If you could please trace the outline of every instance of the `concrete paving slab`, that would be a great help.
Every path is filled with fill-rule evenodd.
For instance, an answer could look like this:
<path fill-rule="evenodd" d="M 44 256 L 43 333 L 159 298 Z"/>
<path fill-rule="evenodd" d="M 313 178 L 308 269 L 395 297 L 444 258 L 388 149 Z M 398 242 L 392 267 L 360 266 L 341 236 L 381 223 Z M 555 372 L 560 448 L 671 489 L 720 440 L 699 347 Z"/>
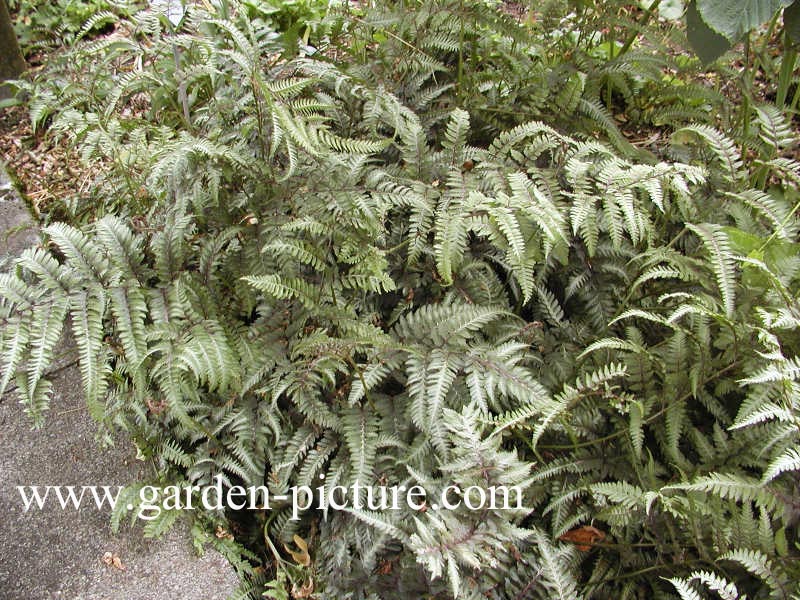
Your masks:
<path fill-rule="evenodd" d="M 0 161 L 0 258 L 9 254 L 17 254 L 23 249 L 38 241 L 38 237 L 36 227 L 27 208 L 16 192 L 8 175 Z"/>
<path fill-rule="evenodd" d="M 110 529 L 108 505 L 99 510 L 93 505 L 82 505 L 80 510 L 64 509 L 50 496 L 43 510 L 34 507 L 26 512 L 17 486 L 74 485 L 123 485 L 143 474 L 144 464 L 136 460 L 134 449 L 121 442 L 110 449 L 102 449 L 96 441 L 97 426 L 88 415 L 81 393 L 80 375 L 73 367 L 53 376 L 55 393 L 45 426 L 40 430 L 30 431 L 31 422 L 10 393 L 0 401 L 0 575 L 0 600 L 203 600 L 227 598 L 239 583 L 230 564 L 212 548 L 201 558 L 195 556 L 185 527 L 178 527 L 162 539 L 146 540 L 138 528 L 124 529 L 114 535 Z M 102 561 L 107 551 L 119 557 L 125 569 L 121 570 Z"/>

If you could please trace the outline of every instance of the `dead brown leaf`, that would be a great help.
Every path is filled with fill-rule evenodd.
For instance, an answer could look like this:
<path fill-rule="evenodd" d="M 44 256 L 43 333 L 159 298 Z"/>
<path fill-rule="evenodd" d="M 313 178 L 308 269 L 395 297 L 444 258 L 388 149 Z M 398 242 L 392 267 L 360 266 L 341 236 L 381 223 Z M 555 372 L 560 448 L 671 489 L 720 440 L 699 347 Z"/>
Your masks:
<path fill-rule="evenodd" d="M 295 583 L 292 587 L 292 594 L 293 598 L 298 599 L 310 598 L 312 596 L 314 589 L 313 579 L 309 578 L 302 586 L 298 588 Z"/>
<path fill-rule="evenodd" d="M 310 565 L 311 559 L 308 550 L 308 546 L 305 540 L 296 533 L 293 537 L 294 542 L 300 550 L 299 552 L 294 551 L 284 544 L 285 550 L 289 553 L 298 564 L 306 567 Z"/>
<path fill-rule="evenodd" d="M 558 540 L 574 543 L 579 551 L 586 552 L 590 550 L 592 545 L 604 539 L 606 534 L 593 526 L 585 525 L 571 530 L 560 536 Z"/>
<path fill-rule="evenodd" d="M 108 566 L 113 567 L 121 571 L 125 571 L 127 569 L 122 562 L 120 557 L 115 553 L 109 552 L 105 552 L 102 558 L 103 563 Z"/>

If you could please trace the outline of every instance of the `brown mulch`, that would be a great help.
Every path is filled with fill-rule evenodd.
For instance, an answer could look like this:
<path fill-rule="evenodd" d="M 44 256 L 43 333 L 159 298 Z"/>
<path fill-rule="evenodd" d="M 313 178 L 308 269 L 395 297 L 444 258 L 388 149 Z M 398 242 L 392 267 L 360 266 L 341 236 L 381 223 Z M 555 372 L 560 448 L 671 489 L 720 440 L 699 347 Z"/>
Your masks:
<path fill-rule="evenodd" d="M 66 141 L 58 141 L 40 131 L 33 132 L 27 111 L 22 107 L 16 106 L 0 110 L 0 158 L 17 184 L 20 192 L 37 219 L 55 203 L 66 197 L 75 195 L 91 176 L 87 169 L 68 146 Z"/>
<path fill-rule="evenodd" d="M 500 8 L 504 12 L 519 22 L 522 23 L 524 19 L 528 16 L 529 10 L 524 4 L 513 0 L 506 0 Z"/>

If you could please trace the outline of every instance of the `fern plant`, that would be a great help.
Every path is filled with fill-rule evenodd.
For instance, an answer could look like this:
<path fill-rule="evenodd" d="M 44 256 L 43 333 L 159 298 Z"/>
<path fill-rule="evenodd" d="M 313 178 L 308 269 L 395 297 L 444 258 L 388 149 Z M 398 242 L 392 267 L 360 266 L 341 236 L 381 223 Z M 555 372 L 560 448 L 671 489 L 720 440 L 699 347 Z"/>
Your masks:
<path fill-rule="evenodd" d="M 177 27 L 153 9 L 136 14 L 114 37 L 77 48 L 76 65 L 103 57 L 115 76 L 91 82 L 56 78 L 30 83 L 32 119 L 69 138 L 97 168 L 96 207 L 85 201 L 65 207 L 70 224 L 51 219 L 38 246 L 24 251 L 0 277 L 2 390 L 13 383 L 36 424 L 52 402 L 48 371 L 65 326 L 74 334 L 88 407 L 99 423 L 125 430 L 155 467 L 152 484 L 267 486 L 273 496 L 289 496 L 293 486 L 421 485 L 433 499 L 449 487 L 519 486 L 522 501 L 511 510 L 402 506 L 396 510 L 336 509 L 331 495 L 304 510 L 278 500 L 266 511 L 198 514 L 196 531 L 223 525 L 236 539 L 216 538 L 245 578 L 240 596 L 290 597 L 626 598 L 698 596 L 702 586 L 728 596 L 791 598 L 797 592 L 798 349 L 797 163 L 789 157 L 791 127 L 776 110 L 762 106 L 754 116 L 758 134 L 744 140 L 749 152 L 706 122 L 679 127 L 668 148 L 641 153 L 609 125 L 602 97 L 608 85 L 635 91 L 618 61 L 600 72 L 573 71 L 555 107 L 535 96 L 542 117 L 559 111 L 587 116 L 565 132 L 566 120 L 493 119 L 469 86 L 485 84 L 502 48 L 523 47 L 507 58 L 513 70 L 535 64 L 534 76 L 557 82 L 565 70 L 538 60 L 520 27 L 487 5 L 428 2 L 417 15 L 386 5 L 387 21 L 362 14 L 338 31 L 352 42 L 345 64 L 303 51 L 289 63 L 266 14 L 253 5 L 191 6 Z M 493 79 L 486 98 L 499 104 L 524 92 Z M 147 525 L 157 535 L 179 516 L 166 509 Z M 137 516 L 136 489 L 129 488 L 133 511 L 118 506 L 114 523 Z"/>

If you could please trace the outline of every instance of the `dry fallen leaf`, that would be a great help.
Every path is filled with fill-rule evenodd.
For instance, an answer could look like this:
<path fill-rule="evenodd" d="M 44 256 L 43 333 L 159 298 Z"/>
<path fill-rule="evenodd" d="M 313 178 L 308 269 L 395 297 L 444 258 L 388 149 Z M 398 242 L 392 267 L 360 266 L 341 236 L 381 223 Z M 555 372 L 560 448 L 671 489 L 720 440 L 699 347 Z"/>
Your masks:
<path fill-rule="evenodd" d="M 392 562 L 388 560 L 384 560 L 378 567 L 377 572 L 381 575 L 387 575 L 391 574 L 393 569 Z"/>
<path fill-rule="evenodd" d="M 295 585 L 292 586 L 292 594 L 293 598 L 298 599 L 310 598 L 312 596 L 314 589 L 313 579 L 309 578 L 307 582 L 306 582 L 299 588 Z"/>
<path fill-rule="evenodd" d="M 303 538 L 296 534 L 294 534 L 293 539 L 300 550 L 299 552 L 293 551 L 284 544 L 285 549 L 299 565 L 305 566 L 309 566 L 311 562 L 307 544 Z"/>
<path fill-rule="evenodd" d="M 218 539 L 224 539 L 233 540 L 235 536 L 229 532 L 221 526 L 218 525 L 215 534 Z"/>
<path fill-rule="evenodd" d="M 117 569 L 123 571 L 127 569 L 122 562 L 119 556 L 115 553 L 109 552 L 105 552 L 101 560 L 108 566 L 112 566 Z"/>
<path fill-rule="evenodd" d="M 605 533 L 592 526 L 586 525 L 571 530 L 560 536 L 558 540 L 574 543 L 579 551 L 586 552 L 590 550 L 591 546 L 605 538 Z"/>

